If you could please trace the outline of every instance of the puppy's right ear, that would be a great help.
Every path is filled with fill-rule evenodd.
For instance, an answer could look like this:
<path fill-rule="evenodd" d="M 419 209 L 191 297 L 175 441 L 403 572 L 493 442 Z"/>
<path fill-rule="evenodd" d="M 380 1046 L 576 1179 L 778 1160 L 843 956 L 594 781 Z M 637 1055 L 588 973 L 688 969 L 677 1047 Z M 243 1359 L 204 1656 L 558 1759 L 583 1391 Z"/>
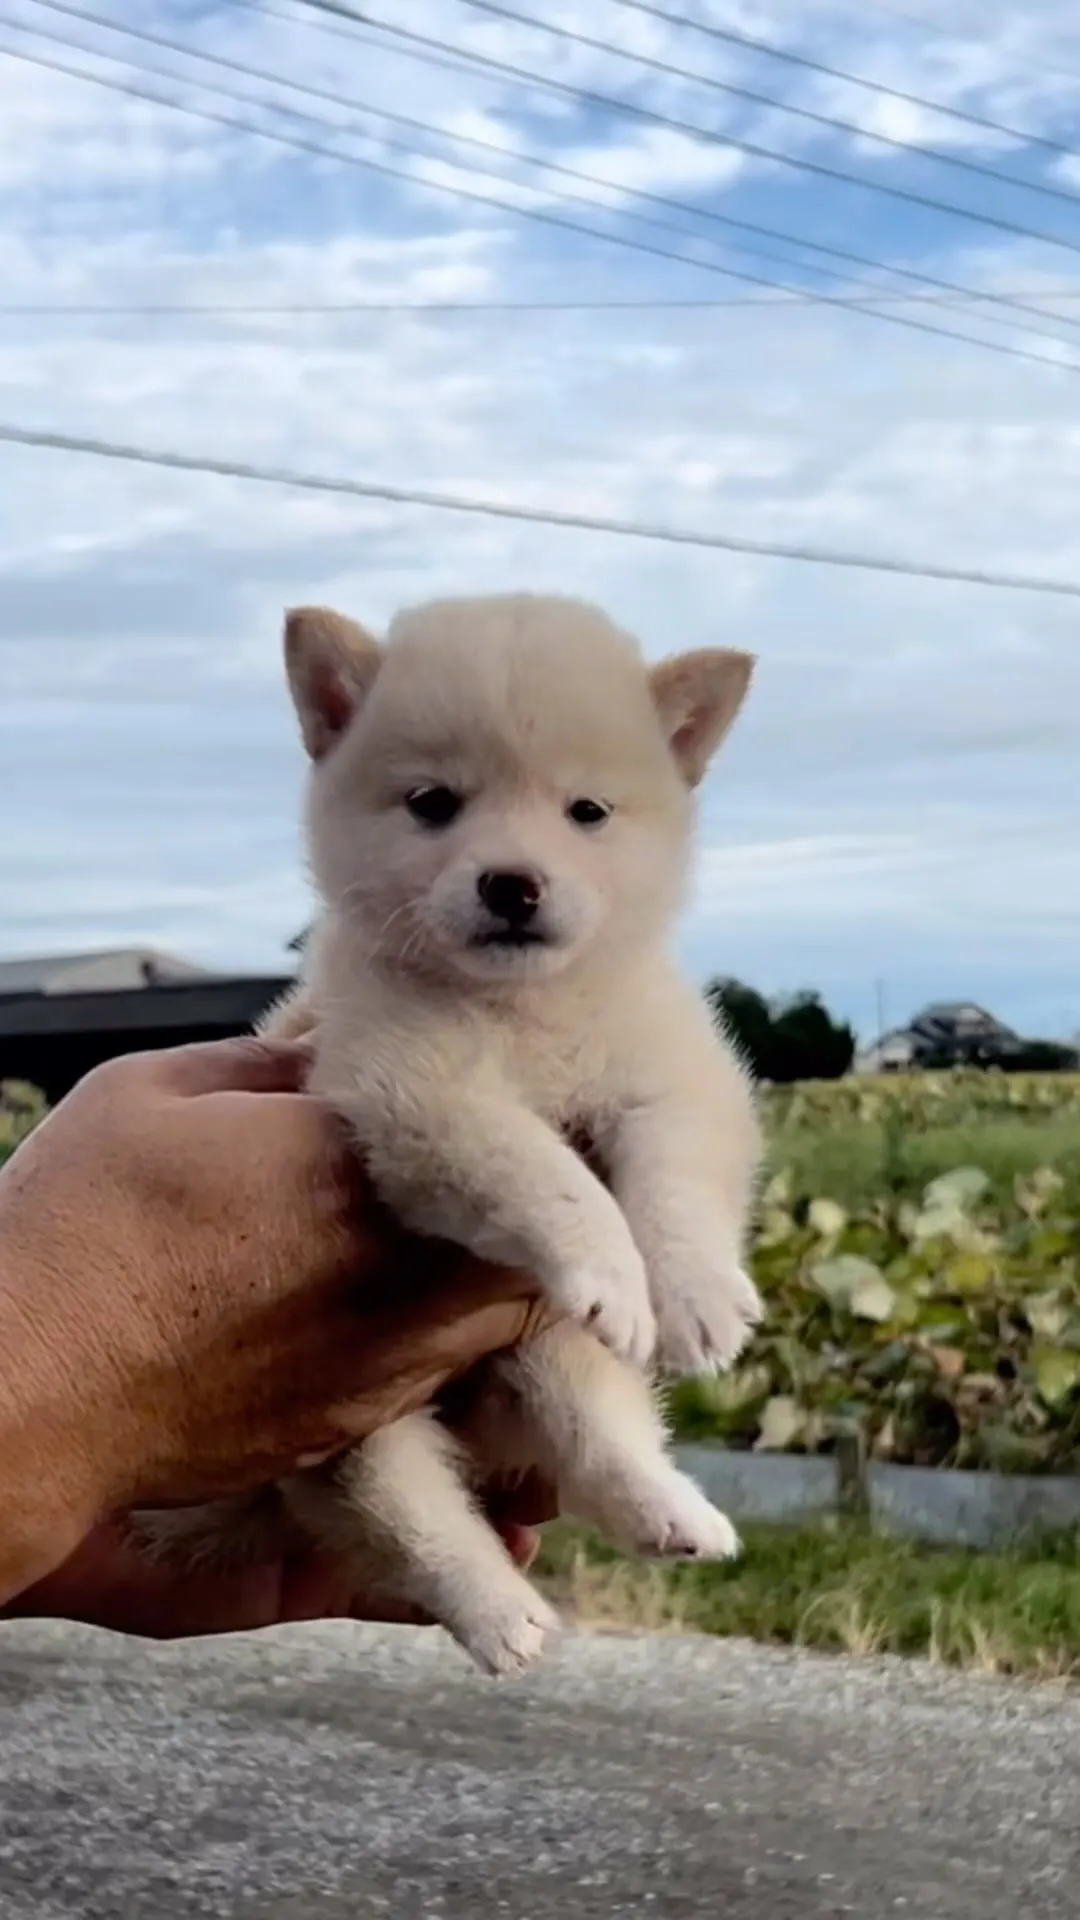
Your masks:
<path fill-rule="evenodd" d="M 289 609 L 285 615 L 284 646 L 287 674 L 306 749 L 313 760 L 320 760 L 342 736 L 368 696 L 383 655 L 377 641 L 359 624 L 331 610 L 314 606 Z"/>

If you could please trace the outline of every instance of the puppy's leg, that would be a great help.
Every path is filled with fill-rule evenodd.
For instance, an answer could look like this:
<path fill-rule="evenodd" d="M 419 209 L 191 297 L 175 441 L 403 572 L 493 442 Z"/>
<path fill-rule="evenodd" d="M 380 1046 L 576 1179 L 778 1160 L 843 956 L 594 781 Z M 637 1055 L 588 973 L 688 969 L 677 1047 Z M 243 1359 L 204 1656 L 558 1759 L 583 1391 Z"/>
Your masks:
<path fill-rule="evenodd" d="M 646 981 L 632 1019 L 612 1050 L 611 1075 L 617 1094 L 590 1132 L 646 1265 L 658 1324 L 657 1362 L 678 1371 L 694 1373 L 731 1365 L 762 1315 L 762 1305 L 744 1264 L 744 1249 L 762 1155 L 762 1136 L 751 1082 L 735 1052 L 715 1026 L 703 997 L 678 975 L 661 969 Z"/>
<path fill-rule="evenodd" d="M 482 1668 L 496 1675 L 522 1671 L 540 1655 L 548 1635 L 558 1627 L 557 1617 L 516 1566 L 498 1536 L 475 1506 L 463 1477 L 461 1456 L 447 1431 L 427 1412 L 405 1417 L 373 1435 L 330 1472 L 313 1472 L 285 1482 L 285 1501 L 298 1522 L 350 1568 L 357 1593 L 373 1593 L 421 1610 L 443 1625 Z"/>
<path fill-rule="evenodd" d="M 743 1244 L 753 1197 L 757 1138 L 743 1114 L 733 1115 L 727 1132 L 707 1105 L 681 1095 L 627 1108 L 611 1128 L 602 1149 L 611 1171 L 612 1187 L 645 1260 L 658 1327 L 656 1359 L 663 1366 L 684 1373 L 699 1373 L 731 1366 L 763 1315 L 762 1302 L 744 1264 Z"/>
<path fill-rule="evenodd" d="M 343 1088 L 338 1077 L 313 1079 L 313 1086 L 352 1123 L 365 1151 L 366 1165 L 381 1198 L 413 1231 L 454 1241 L 489 1261 L 533 1272 L 559 1312 L 593 1330 L 612 1349 L 644 1365 L 652 1353 L 656 1329 L 644 1263 L 619 1206 L 573 1151 L 543 1122 L 508 1096 L 481 1095 L 459 1087 L 450 1101 L 444 1088 L 408 1085 L 408 1062 L 402 1062 L 394 1076 L 384 1073 L 373 1097 Z"/>
<path fill-rule="evenodd" d="M 676 1467 L 667 1450 L 667 1436 L 655 1396 L 643 1374 L 621 1362 L 583 1331 L 562 1323 L 493 1363 L 494 1391 L 480 1401 L 467 1432 L 489 1467 L 525 1470 L 535 1465 L 557 1483 L 561 1510 L 592 1525 L 627 1552 L 708 1559 L 728 1559 L 739 1551 L 739 1540 L 729 1520 L 711 1505 L 696 1484 Z"/>

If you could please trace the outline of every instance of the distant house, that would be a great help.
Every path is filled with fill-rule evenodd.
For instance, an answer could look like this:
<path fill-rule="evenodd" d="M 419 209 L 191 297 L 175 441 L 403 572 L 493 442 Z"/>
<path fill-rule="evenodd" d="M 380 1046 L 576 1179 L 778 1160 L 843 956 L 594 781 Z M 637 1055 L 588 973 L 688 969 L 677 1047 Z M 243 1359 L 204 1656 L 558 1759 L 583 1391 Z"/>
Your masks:
<path fill-rule="evenodd" d="M 974 1002 L 930 1003 L 904 1027 L 888 1031 L 856 1057 L 855 1072 L 870 1073 L 905 1071 L 941 1065 L 1004 1065 L 1026 1053 L 1029 1045 L 1012 1029 Z"/>
<path fill-rule="evenodd" d="M 141 947 L 95 950 L 0 961 L 0 1000 L 31 992 L 52 996 L 60 993 L 118 990 L 177 980 L 210 977 L 205 968 L 156 948 Z"/>
<path fill-rule="evenodd" d="M 123 1053 L 231 1036 L 246 1031 L 292 981 L 292 972 L 253 976 L 218 973 L 150 946 L 45 955 L 0 962 L 0 1079 L 29 1080 L 52 1102 L 61 1097 L 93 1066 Z"/>
<path fill-rule="evenodd" d="M 883 1034 L 869 1046 L 857 1053 L 853 1066 L 853 1072 L 864 1074 L 908 1071 L 914 1067 L 917 1045 L 916 1037 L 909 1029 L 897 1028 Z"/>

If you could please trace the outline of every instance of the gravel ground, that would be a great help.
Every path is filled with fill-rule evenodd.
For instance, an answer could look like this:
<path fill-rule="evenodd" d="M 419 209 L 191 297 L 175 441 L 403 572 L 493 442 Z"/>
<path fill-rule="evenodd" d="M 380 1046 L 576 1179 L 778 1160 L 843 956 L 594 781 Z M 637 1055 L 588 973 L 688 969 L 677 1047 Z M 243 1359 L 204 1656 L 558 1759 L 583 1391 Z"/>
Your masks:
<path fill-rule="evenodd" d="M 1080 1861 L 1080 1699 L 891 1663 L 823 1659 L 698 1638 L 568 1638 L 535 1679 L 501 1686 L 479 1678 L 439 1635 L 331 1626 L 160 1649 L 56 1625 L 0 1627 L 0 1912 L 9 1920 L 342 1920 L 386 1914 L 397 1920 L 610 1920 L 622 1915 L 734 1920 L 888 1920 L 1076 1920 Z"/>

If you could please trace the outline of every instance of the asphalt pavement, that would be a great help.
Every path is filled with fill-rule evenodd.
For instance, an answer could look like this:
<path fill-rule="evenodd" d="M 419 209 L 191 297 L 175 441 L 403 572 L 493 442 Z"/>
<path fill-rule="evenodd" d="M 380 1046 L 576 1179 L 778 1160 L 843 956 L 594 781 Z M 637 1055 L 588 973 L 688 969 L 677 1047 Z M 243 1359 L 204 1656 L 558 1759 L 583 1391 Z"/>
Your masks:
<path fill-rule="evenodd" d="M 387 1914 L 398 1920 L 609 1920 L 625 1915 L 717 1920 L 1075 1920 L 1080 1906 L 1080 1697 L 897 1663 L 829 1659 L 685 1637 L 567 1638 L 534 1678 L 502 1685 L 481 1679 L 440 1635 L 334 1625 L 162 1649 L 78 1629 L 22 1623 L 0 1628 L 0 1905 L 3 1920 L 343 1920 Z"/>

